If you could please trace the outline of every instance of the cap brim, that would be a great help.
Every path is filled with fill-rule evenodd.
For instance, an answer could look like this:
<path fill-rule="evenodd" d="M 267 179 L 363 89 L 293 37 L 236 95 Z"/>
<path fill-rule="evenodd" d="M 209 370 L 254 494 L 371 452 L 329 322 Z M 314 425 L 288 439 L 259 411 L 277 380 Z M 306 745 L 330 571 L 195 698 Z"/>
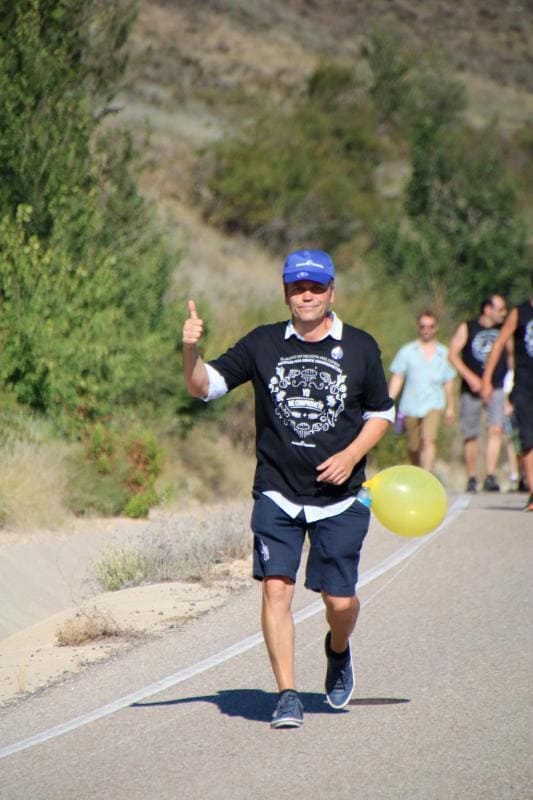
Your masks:
<path fill-rule="evenodd" d="M 329 284 L 333 279 L 333 277 L 318 270 L 313 270 L 309 269 L 305 270 L 299 269 L 299 270 L 287 272 L 284 274 L 283 279 L 285 284 L 302 281 L 310 281 L 324 285 Z"/>

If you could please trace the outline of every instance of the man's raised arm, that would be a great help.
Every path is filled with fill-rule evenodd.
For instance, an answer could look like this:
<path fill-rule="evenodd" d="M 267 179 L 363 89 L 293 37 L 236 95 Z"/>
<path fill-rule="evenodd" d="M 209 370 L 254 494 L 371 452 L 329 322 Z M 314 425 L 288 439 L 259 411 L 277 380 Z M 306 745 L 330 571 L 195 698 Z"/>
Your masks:
<path fill-rule="evenodd" d="M 189 317 L 184 322 L 182 343 L 183 349 L 183 362 L 184 376 L 189 393 L 194 397 L 205 398 L 209 390 L 209 379 L 206 367 L 197 349 L 197 345 L 203 335 L 204 323 L 198 316 L 194 300 L 188 300 Z"/>

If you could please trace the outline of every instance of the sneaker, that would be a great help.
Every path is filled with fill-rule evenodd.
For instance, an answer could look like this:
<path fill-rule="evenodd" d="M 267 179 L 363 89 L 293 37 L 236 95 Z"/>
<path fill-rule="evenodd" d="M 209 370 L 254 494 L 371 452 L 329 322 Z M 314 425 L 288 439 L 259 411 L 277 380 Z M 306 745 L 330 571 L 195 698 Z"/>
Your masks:
<path fill-rule="evenodd" d="M 469 477 L 467 483 L 466 492 L 472 493 L 476 493 L 477 489 L 477 485 L 476 478 L 474 477 Z"/>
<path fill-rule="evenodd" d="M 300 727 L 303 723 L 303 707 L 296 690 L 286 690 L 281 692 L 275 709 L 272 717 L 271 728 L 279 728 Z"/>
<path fill-rule="evenodd" d="M 527 483 L 523 477 L 521 477 L 518 483 L 517 491 L 520 493 L 527 493 L 529 490 Z"/>
<path fill-rule="evenodd" d="M 487 475 L 483 485 L 483 491 L 492 492 L 500 492 L 500 487 L 497 482 L 494 476 L 489 474 Z"/>
<path fill-rule="evenodd" d="M 333 656 L 330 646 L 331 633 L 328 631 L 325 641 L 325 648 L 328 663 L 325 684 L 326 698 L 328 703 L 332 708 L 341 709 L 347 705 L 352 695 L 355 684 L 349 644 L 346 659 L 341 660 Z"/>

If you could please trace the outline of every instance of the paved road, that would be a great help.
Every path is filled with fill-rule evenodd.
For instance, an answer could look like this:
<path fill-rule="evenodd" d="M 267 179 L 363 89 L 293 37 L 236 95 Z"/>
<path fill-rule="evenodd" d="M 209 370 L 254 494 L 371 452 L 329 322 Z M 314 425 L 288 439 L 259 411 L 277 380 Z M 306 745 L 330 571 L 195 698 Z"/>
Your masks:
<path fill-rule="evenodd" d="M 256 587 L 231 600 L 229 604 L 119 658 L 0 712 L 0 755 L 14 744 L 37 734 L 38 743 L 0 759 L 0 799 L 5 800 L 88 800 L 94 798 L 139 800 L 298 797 L 314 800 L 527 800 L 533 796 L 528 713 L 531 675 L 531 634 L 528 625 L 532 516 L 520 511 L 523 495 L 479 495 L 439 533 L 409 554 L 404 540 L 383 531 L 374 521 L 360 568 L 366 579 L 360 593 L 364 608 L 353 642 L 358 686 L 348 710 L 334 713 L 323 701 L 324 660 L 322 651 L 325 626 L 321 613 L 313 613 L 315 596 L 298 587 L 296 607 L 305 613 L 297 628 L 298 680 L 306 712 L 302 729 L 271 731 L 269 722 L 275 696 L 263 644 L 256 644 L 258 601 Z M 98 719 L 43 741 L 38 735 L 101 708 Z M 226 648 L 244 642 L 230 658 Z M 129 694 L 137 703 L 115 702 Z M 381 564 L 385 572 L 378 578 L 372 570 Z"/>

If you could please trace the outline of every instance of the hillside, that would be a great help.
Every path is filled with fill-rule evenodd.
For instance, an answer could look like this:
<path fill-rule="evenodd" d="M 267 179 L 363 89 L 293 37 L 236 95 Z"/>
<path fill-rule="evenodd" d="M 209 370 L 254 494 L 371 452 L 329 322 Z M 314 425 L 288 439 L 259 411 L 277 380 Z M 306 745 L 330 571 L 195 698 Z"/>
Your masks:
<path fill-rule="evenodd" d="M 502 128 L 514 128 L 533 116 L 533 7 L 525 2 L 502 3 L 477 0 L 468 3 L 371 0 L 328 2 L 324 0 L 208 0 L 204 2 L 161 0 L 140 0 L 138 19 L 130 39 L 130 60 L 120 104 L 119 122 L 125 123 L 142 138 L 150 131 L 142 172 L 142 187 L 164 213 L 168 235 L 180 243 L 183 249 L 179 282 L 191 280 L 191 292 L 230 302 L 275 302 L 278 289 L 278 266 L 253 243 L 225 236 L 204 226 L 192 200 L 198 149 L 207 143 L 242 128 L 264 102 L 283 104 L 301 89 L 302 83 L 323 57 L 359 59 L 365 36 L 376 26 L 396 34 L 409 49 L 419 53 L 431 45 L 445 49 L 449 61 L 466 86 L 469 99 L 468 120 L 477 126 L 496 116 Z M 253 282 L 250 278 L 249 263 L 254 263 Z"/>

